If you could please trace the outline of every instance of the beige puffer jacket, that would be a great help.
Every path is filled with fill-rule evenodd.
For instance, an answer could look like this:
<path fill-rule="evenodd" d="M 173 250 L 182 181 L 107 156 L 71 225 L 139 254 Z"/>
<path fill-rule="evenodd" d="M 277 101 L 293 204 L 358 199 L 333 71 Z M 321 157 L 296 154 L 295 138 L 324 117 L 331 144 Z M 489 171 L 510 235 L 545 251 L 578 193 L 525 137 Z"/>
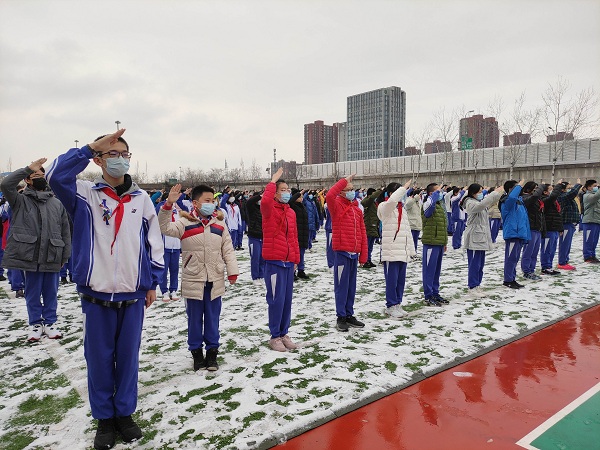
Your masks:
<path fill-rule="evenodd" d="M 392 193 L 388 200 L 378 205 L 377 214 L 382 223 L 382 261 L 399 261 L 408 262 L 411 256 L 416 254 L 407 212 L 403 207 L 400 225 L 398 229 L 398 219 L 399 215 L 398 204 L 403 198 L 406 192 L 405 187 L 399 187 L 396 191 Z"/>
<path fill-rule="evenodd" d="M 180 212 L 180 217 L 176 222 L 171 222 L 171 210 L 160 209 L 158 216 L 160 229 L 163 234 L 181 239 L 182 263 L 182 296 L 187 299 L 203 299 L 205 283 L 212 282 L 211 301 L 225 294 L 225 266 L 227 266 L 227 276 L 240 275 L 229 231 L 224 221 L 222 212 L 220 212 L 205 225 L 199 220 L 188 213 Z"/>

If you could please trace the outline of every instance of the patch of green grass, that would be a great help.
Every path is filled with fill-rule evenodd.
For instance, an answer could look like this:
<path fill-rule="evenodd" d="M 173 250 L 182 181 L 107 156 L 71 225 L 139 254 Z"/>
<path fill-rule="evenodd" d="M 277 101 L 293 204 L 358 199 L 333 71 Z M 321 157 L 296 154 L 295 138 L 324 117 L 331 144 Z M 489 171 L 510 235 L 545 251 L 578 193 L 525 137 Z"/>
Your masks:
<path fill-rule="evenodd" d="M 313 413 L 313 410 L 309 410 L 311 409 L 307 410 L 306 410 L 299 413 L 298 415 L 303 416 L 308 415 Z"/>
<path fill-rule="evenodd" d="M 397 368 L 397 364 L 394 363 L 390 361 L 386 361 L 386 362 L 384 365 L 386 369 L 393 373 L 395 372 Z"/>
<path fill-rule="evenodd" d="M 427 336 L 423 334 L 417 333 L 415 333 L 412 335 L 420 339 L 421 340 L 425 340 Z"/>
<path fill-rule="evenodd" d="M 192 436 L 194 434 L 195 430 L 193 429 L 189 429 L 184 432 L 180 434 L 177 440 L 177 443 L 182 443 Z"/>
<path fill-rule="evenodd" d="M 40 425 L 59 423 L 67 412 L 82 402 L 79 396 L 75 390 L 71 388 L 66 397 L 61 397 L 57 395 L 47 395 L 41 398 L 35 395 L 32 395 L 18 406 L 18 413 L 8 421 L 11 426 Z"/>
<path fill-rule="evenodd" d="M 423 304 L 419 302 L 420 303 L 415 303 L 404 305 L 403 304 L 403 309 L 408 312 L 412 312 L 423 308 L 424 306 Z"/>
<path fill-rule="evenodd" d="M 229 370 L 230 373 L 239 373 L 243 371 L 244 369 L 244 367 L 240 367 L 242 366 Z"/>
<path fill-rule="evenodd" d="M 445 337 L 450 337 L 452 333 L 451 331 L 446 331 L 444 334 Z"/>
<path fill-rule="evenodd" d="M 376 311 L 371 311 L 366 314 L 366 318 L 379 320 L 381 319 L 385 319 L 386 317 L 383 313 L 375 312 Z"/>
<path fill-rule="evenodd" d="M 399 347 L 400 345 L 404 345 L 406 340 L 408 339 L 408 336 L 402 335 L 398 335 L 394 337 L 394 338 L 390 343 L 389 345 L 393 347 Z"/>
<path fill-rule="evenodd" d="M 182 403 L 186 402 L 191 398 L 195 396 L 202 395 L 215 390 L 223 386 L 215 383 L 209 386 L 201 388 L 194 389 L 189 391 L 186 395 L 175 400 L 176 403 Z M 172 393 L 168 395 L 173 395 Z"/>
<path fill-rule="evenodd" d="M 269 378 L 277 376 L 279 372 L 274 370 L 273 371 L 273 367 L 279 364 L 282 364 L 286 362 L 286 358 L 278 358 L 273 361 L 273 362 L 265 364 L 261 367 L 263 373 L 262 374 L 262 378 Z"/>
<path fill-rule="evenodd" d="M 369 367 L 369 366 L 366 362 L 362 361 L 357 361 L 357 362 L 351 365 L 348 370 L 351 372 L 352 372 L 358 369 L 358 370 L 363 371 L 367 370 Z"/>
<path fill-rule="evenodd" d="M 265 417 L 266 417 L 266 413 L 261 411 L 257 411 L 259 412 L 254 412 L 244 418 L 243 419 L 242 421 L 244 425 L 244 427 L 248 427 L 251 422 L 255 421 L 259 421 Z"/>
<path fill-rule="evenodd" d="M 35 439 L 32 435 L 21 431 L 14 430 L 0 436 L 0 448 L 8 450 L 19 450 L 24 449 L 30 445 Z"/>
<path fill-rule="evenodd" d="M 236 402 L 228 402 L 224 404 L 227 409 L 227 411 L 232 411 L 238 408 L 241 404 L 242 403 Z"/>
<path fill-rule="evenodd" d="M 456 353 L 464 354 L 464 351 L 461 349 L 457 348 L 452 350 L 455 354 Z"/>
<path fill-rule="evenodd" d="M 485 328 L 491 331 L 497 331 L 496 327 L 495 329 L 493 325 L 494 324 L 488 323 L 479 323 L 475 326 Z"/>
<path fill-rule="evenodd" d="M 418 371 L 420 367 L 422 367 L 428 364 L 430 359 L 423 357 L 420 358 L 418 358 L 416 362 L 412 363 L 408 363 L 404 364 L 404 366 L 414 372 Z"/>
<path fill-rule="evenodd" d="M 497 313 L 492 314 L 492 318 L 497 321 L 501 321 L 504 315 L 505 314 L 501 311 L 495 312 Z"/>
<path fill-rule="evenodd" d="M 316 389 L 318 388 L 314 388 L 310 390 L 309 389 L 308 393 L 316 397 L 322 397 L 328 395 L 330 395 L 336 392 L 336 390 L 331 388 L 326 388 L 322 390 Z"/>
<path fill-rule="evenodd" d="M 222 415 L 224 416 L 219 416 L 214 420 L 219 421 L 227 421 L 231 420 L 231 416 L 229 415 Z"/>
<path fill-rule="evenodd" d="M 207 395 L 202 398 L 205 400 L 213 400 L 228 401 L 236 394 L 242 391 L 242 388 L 238 388 L 230 387 L 220 392 Z"/>

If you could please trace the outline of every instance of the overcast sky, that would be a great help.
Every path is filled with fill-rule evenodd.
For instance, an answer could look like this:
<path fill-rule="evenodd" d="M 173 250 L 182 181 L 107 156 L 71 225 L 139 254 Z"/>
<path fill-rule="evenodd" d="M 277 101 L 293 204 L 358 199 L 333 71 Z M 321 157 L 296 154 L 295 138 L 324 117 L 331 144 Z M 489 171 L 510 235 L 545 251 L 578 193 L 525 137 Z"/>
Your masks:
<path fill-rule="evenodd" d="M 276 147 L 278 159 L 303 161 L 303 125 L 319 119 L 329 123 L 346 121 L 346 97 L 382 87 L 397 85 L 407 92 L 407 135 L 419 133 L 439 108 L 472 110 L 485 113 L 490 100 L 499 95 L 509 104 L 525 89 L 531 104 L 540 103 L 540 93 L 560 75 L 571 82 L 573 93 L 591 86 L 600 93 L 600 0 L 406 1 L 290 1 L 177 1 L 0 0 L 0 172 L 7 169 L 10 156 L 13 171 L 44 155 L 51 159 L 73 146 L 76 138 L 81 145 L 116 129 L 116 119 L 127 129 L 125 136 L 142 172 L 147 164 L 149 174 L 188 167 L 208 169 L 214 167 L 251 165 L 253 160 L 266 169 Z"/>

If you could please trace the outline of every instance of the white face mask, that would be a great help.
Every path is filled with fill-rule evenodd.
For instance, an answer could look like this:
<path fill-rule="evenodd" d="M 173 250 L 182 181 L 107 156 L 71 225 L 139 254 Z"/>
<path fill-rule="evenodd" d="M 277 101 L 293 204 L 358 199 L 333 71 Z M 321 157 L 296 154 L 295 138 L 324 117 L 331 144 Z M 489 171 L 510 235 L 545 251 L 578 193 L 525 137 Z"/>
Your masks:
<path fill-rule="evenodd" d="M 106 171 L 111 177 L 115 178 L 119 178 L 123 176 L 128 172 L 130 165 L 129 160 L 124 158 L 122 156 L 115 158 L 108 158 L 106 161 Z"/>
<path fill-rule="evenodd" d="M 234 203 L 235 199 L 236 198 L 230 197 L 228 200 L 228 202 L 231 203 L 229 204 Z"/>

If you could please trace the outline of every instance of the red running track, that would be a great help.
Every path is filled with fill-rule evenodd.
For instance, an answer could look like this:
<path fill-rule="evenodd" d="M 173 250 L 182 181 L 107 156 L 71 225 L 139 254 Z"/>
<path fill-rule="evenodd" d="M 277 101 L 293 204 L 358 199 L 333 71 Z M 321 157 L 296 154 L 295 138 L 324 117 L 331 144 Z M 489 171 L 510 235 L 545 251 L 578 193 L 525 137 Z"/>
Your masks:
<path fill-rule="evenodd" d="M 277 447 L 278 450 L 327 450 L 432 449 L 521 449 L 516 442 L 592 387 L 600 382 L 600 305 L 583 312 L 468 362 L 445 371 L 303 434 Z M 469 372 L 472 376 L 456 376 Z"/>

